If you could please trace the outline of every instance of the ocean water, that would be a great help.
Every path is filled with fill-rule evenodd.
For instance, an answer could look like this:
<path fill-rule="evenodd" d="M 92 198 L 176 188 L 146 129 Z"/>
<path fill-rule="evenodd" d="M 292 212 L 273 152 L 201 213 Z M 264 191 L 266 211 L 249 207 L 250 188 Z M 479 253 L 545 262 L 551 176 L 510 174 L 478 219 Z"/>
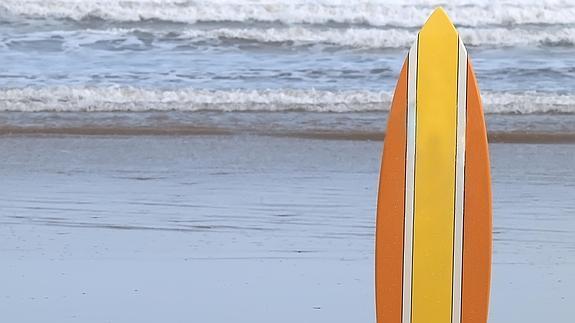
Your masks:
<path fill-rule="evenodd" d="M 5 0 L 0 3 L 0 127 L 11 132 L 25 131 L 44 132 L 48 126 L 35 124 L 30 111 L 47 113 L 44 119 L 58 120 L 60 130 L 82 127 L 86 124 L 68 124 L 69 115 L 60 112 L 82 113 L 80 119 L 94 127 L 120 129 L 155 125 L 136 123 L 144 118 L 133 113 L 163 112 L 163 118 L 172 119 L 181 127 L 193 127 L 202 114 L 187 114 L 182 112 L 208 111 L 210 121 L 217 112 L 249 112 L 235 114 L 242 125 L 257 120 L 249 129 L 267 121 L 250 112 L 279 112 L 273 119 L 288 129 L 295 118 L 307 119 L 306 112 L 321 113 L 328 119 L 335 113 L 355 113 L 333 129 L 344 131 L 362 130 L 364 114 L 375 113 L 382 116 L 373 126 L 383 132 L 385 116 L 403 59 L 418 30 L 439 2 L 418 0 L 403 1 L 273 0 L 204 1 L 172 0 L 127 1 L 123 0 L 28 0 Z M 559 0 L 487 1 L 481 0 L 461 0 L 442 4 L 452 18 L 469 50 L 483 96 L 486 113 L 496 115 L 516 115 L 517 119 L 505 119 L 515 129 L 530 115 L 530 127 L 517 129 L 523 132 L 573 134 L 575 107 L 574 79 L 575 73 L 575 2 Z M 538 119 L 547 124 L 561 124 L 555 128 L 539 127 Z"/>

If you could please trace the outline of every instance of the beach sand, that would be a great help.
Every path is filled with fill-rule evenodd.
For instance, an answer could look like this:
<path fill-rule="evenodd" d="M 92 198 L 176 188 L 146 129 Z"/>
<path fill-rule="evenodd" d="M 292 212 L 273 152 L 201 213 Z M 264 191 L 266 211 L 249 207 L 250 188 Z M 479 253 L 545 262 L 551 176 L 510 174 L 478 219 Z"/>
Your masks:
<path fill-rule="evenodd" d="M 178 136 L 105 136 L 5 135 L 0 138 L 0 222 L 0 320 L 4 322 L 248 322 L 252 323 L 315 322 L 374 322 L 373 260 L 376 195 L 382 142 L 365 140 L 327 140 L 268 136 L 223 134 Z M 494 260 L 490 322 L 568 322 L 575 312 L 575 144 L 491 144 L 494 197 Z"/>

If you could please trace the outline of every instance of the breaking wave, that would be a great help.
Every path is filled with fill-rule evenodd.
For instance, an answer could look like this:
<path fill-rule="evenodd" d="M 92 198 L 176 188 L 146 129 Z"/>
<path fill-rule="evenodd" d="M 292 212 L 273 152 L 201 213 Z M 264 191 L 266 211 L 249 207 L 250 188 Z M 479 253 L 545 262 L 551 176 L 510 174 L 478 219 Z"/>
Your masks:
<path fill-rule="evenodd" d="M 250 43 L 272 46 L 327 46 L 364 49 L 408 48 L 417 36 L 415 32 L 405 29 L 341 28 L 321 29 L 300 26 L 276 28 L 233 28 L 189 29 L 177 32 L 165 32 L 139 28 L 115 28 L 104 30 L 89 29 L 80 31 L 71 30 L 33 32 L 0 40 L 0 46 L 13 47 L 17 48 L 27 43 L 41 42 L 46 44 L 51 42 L 58 46 L 49 47 L 68 51 L 93 46 L 105 50 L 127 50 L 153 48 L 172 49 L 187 45 L 231 45 Z M 575 46 L 575 26 L 555 29 L 515 29 L 511 30 L 504 28 L 460 28 L 460 33 L 465 44 L 469 46 L 498 47 L 528 46 L 543 47 L 547 46 L 566 47 Z"/>
<path fill-rule="evenodd" d="M 190 24 L 200 22 L 268 22 L 318 24 L 335 23 L 385 26 L 418 27 L 434 6 L 442 5 L 451 13 L 455 22 L 461 26 L 505 25 L 528 24 L 575 24 L 575 4 L 571 1 L 560 0 L 494 1 L 474 1 L 464 0 L 451 2 L 418 0 L 413 1 L 386 1 L 364 0 L 351 1 L 331 0 L 296 0 L 292 1 L 268 0 L 207 1 L 175 0 L 55 0 L 51 1 L 37 0 L 4 0 L 0 5 L 0 17 L 15 19 L 20 18 L 65 19 L 77 21 L 92 19 L 121 22 L 153 20 Z"/>
<path fill-rule="evenodd" d="M 415 39 L 415 33 L 405 29 L 379 29 L 357 28 L 320 30 L 301 27 L 288 27 L 290 28 L 248 29 L 238 29 L 224 28 L 209 30 L 191 30 L 184 33 L 179 37 L 193 41 L 217 40 L 222 41 L 249 41 L 261 43 L 286 43 L 299 45 L 314 44 L 321 44 L 357 48 L 402 48 L 409 47 Z M 497 47 L 520 46 L 575 46 L 575 28 L 560 28 L 556 30 L 539 30 L 496 28 L 462 28 L 459 30 L 465 44 L 472 46 L 488 46 Z"/>
<path fill-rule="evenodd" d="M 17 88 L 0 90 L 0 111 L 44 112 L 49 111 L 72 112 L 90 112 L 115 111 L 119 112 L 168 111 L 294 111 L 327 112 L 353 112 L 388 111 L 393 94 L 384 91 L 357 90 L 341 91 L 291 89 L 265 90 L 210 90 L 187 88 L 167 90 L 112 86 L 108 87 L 86 87 L 58 86 L 45 88 Z M 507 93 L 499 92 L 482 93 L 486 113 L 515 114 L 575 114 L 575 95 L 542 92 Z"/>

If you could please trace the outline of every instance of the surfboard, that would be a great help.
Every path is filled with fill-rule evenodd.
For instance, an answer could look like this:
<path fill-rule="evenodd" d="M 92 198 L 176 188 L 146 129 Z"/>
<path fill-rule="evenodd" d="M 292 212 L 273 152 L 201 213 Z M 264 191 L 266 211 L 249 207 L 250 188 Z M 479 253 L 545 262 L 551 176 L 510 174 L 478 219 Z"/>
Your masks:
<path fill-rule="evenodd" d="M 487 321 L 490 286 L 492 214 L 488 144 L 481 100 L 475 76 L 465 48 L 455 28 L 442 8 L 435 10 L 420 31 L 404 62 L 392 101 L 384 144 L 379 185 L 376 231 L 376 313 L 378 323 L 473 323 Z"/>

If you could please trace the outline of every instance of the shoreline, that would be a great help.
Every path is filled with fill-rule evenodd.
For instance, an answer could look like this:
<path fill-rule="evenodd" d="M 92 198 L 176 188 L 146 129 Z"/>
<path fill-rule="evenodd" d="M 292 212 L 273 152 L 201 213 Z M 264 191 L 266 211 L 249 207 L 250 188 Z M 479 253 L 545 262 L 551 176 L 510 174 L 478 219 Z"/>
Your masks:
<path fill-rule="evenodd" d="M 66 135 L 89 136 L 203 136 L 207 135 L 230 136 L 242 136 L 246 135 L 290 138 L 288 137 L 328 140 L 383 141 L 388 116 L 387 112 L 357 112 L 341 113 L 292 111 L 286 112 L 224 112 L 210 111 L 192 112 L 170 111 L 168 112 L 38 112 L 33 113 L 19 112 L 0 112 L 0 136 L 53 136 Z M 575 143 L 575 114 L 485 114 L 489 140 L 493 143 Z"/>
<path fill-rule="evenodd" d="M 103 127 L 75 127 L 53 128 L 19 127 L 0 127 L 0 138 L 11 137 L 56 137 L 75 136 L 98 137 L 119 137 L 126 136 L 130 137 L 149 136 L 187 137 L 192 136 L 251 136 L 308 139 L 327 140 L 368 141 L 383 141 L 385 137 L 385 132 L 367 131 L 319 131 L 307 130 L 277 131 L 265 131 L 254 129 L 242 129 L 195 127 L 174 127 L 170 129 L 147 127 L 117 128 Z M 495 132 L 488 132 L 488 143 L 517 144 L 575 144 L 575 132 L 554 133 L 546 132 L 532 132 L 518 131 L 504 132 L 499 131 Z"/>

